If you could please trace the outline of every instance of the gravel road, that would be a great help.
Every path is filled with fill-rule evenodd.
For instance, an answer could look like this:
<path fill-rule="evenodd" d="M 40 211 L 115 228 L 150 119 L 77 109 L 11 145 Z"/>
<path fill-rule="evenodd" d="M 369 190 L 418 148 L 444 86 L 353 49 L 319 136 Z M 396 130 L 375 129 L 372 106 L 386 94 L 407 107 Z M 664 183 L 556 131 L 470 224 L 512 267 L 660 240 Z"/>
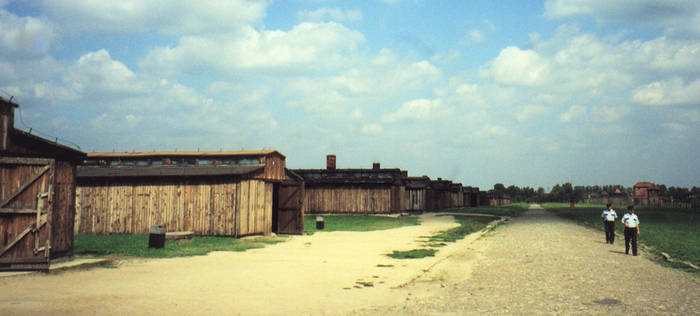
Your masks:
<path fill-rule="evenodd" d="M 469 268 L 464 279 L 453 283 L 444 281 L 439 296 L 423 297 L 407 297 L 403 304 L 377 307 L 356 311 L 357 315 L 466 315 L 499 314 L 531 315 L 535 314 L 626 315 L 700 315 L 700 283 L 697 278 L 652 262 L 643 252 L 637 257 L 624 254 L 624 240 L 617 240 L 614 246 L 606 244 L 604 233 L 580 226 L 540 209 L 531 209 L 521 216 L 510 221 L 486 236 L 470 244 L 469 251 L 452 256 L 440 264 Z"/>

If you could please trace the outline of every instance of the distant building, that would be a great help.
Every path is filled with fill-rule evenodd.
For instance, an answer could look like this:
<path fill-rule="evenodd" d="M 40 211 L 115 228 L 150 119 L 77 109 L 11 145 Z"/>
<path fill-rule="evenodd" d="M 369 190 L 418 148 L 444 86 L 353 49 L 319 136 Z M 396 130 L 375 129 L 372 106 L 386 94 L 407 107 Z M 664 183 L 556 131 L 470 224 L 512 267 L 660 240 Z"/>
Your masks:
<path fill-rule="evenodd" d="M 77 179 L 75 232 L 82 234 L 146 234 L 152 225 L 165 225 L 168 232 L 191 231 L 196 235 L 227 236 L 268 235 L 272 233 L 303 233 L 303 214 L 297 202 L 303 194 L 303 179 L 285 168 L 285 156 L 275 150 L 256 151 L 88 153 L 84 163 L 77 170 Z"/>
<path fill-rule="evenodd" d="M 336 169 L 336 156 L 332 154 L 326 156 L 327 165 L 325 169 L 294 169 L 293 171 L 305 180 L 305 192 L 303 206 L 305 214 L 327 214 L 332 213 L 349 214 L 400 213 L 407 210 L 406 185 L 405 180 L 406 174 L 397 168 L 381 168 L 380 163 L 373 163 L 372 169 Z"/>
<path fill-rule="evenodd" d="M 634 204 L 645 206 L 655 205 L 659 205 L 663 202 L 660 193 L 660 189 L 656 184 L 649 182 L 639 182 L 634 185 L 633 190 L 633 194 Z"/>
<path fill-rule="evenodd" d="M 73 224 L 75 213 L 74 199 L 76 187 L 75 180 L 76 166 L 81 163 L 85 156 L 83 152 L 14 128 L 14 114 L 18 104 L 0 97 L 0 270 L 24 270 L 47 269 L 54 259 L 60 259 L 72 256 L 74 239 Z"/>
<path fill-rule="evenodd" d="M 405 177 L 404 180 L 406 184 L 406 188 L 407 208 L 410 211 L 428 211 L 428 195 L 432 196 L 431 188 L 430 184 L 431 180 L 428 176 L 425 175 L 421 177 Z"/>

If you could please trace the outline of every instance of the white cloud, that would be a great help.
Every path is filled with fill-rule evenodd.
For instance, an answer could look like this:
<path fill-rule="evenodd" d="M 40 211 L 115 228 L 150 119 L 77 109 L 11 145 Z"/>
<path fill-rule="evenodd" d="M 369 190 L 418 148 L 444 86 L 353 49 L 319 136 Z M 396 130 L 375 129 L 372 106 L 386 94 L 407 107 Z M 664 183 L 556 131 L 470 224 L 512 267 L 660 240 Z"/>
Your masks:
<path fill-rule="evenodd" d="M 423 91 L 442 76 L 440 72 L 432 63 L 424 61 L 412 61 L 402 60 L 389 50 L 382 50 L 377 56 L 368 61 L 359 60 L 350 62 L 335 74 L 313 78 L 301 77 L 290 78 L 288 82 L 282 84 L 284 96 L 290 106 L 302 108 L 309 112 L 347 116 L 358 110 L 358 106 L 363 107 L 368 107 L 380 100 L 390 100 L 405 99 L 406 90 Z"/>
<path fill-rule="evenodd" d="M 420 99 L 409 101 L 404 103 L 396 112 L 382 116 L 382 121 L 386 123 L 392 123 L 405 120 L 423 120 L 444 114 L 448 110 L 443 108 L 442 103 L 440 99 L 432 100 Z"/>
<path fill-rule="evenodd" d="M 669 34 L 689 34 L 700 35 L 700 2 L 694 1 L 634 0 L 594 1 L 576 0 L 548 0 L 545 4 L 545 17 L 552 18 L 563 18 L 578 15 L 587 15 L 592 17 L 600 23 L 624 23 L 662 28 Z"/>
<path fill-rule="evenodd" d="M 116 94 L 129 95 L 142 93 L 148 90 L 148 86 L 136 78 L 136 75 L 125 65 L 118 61 L 112 60 L 110 54 L 105 50 L 101 50 L 88 53 L 80 57 L 76 63 L 69 68 L 63 80 L 67 88 L 79 95 L 85 95 L 85 94 L 106 96 Z"/>
<path fill-rule="evenodd" d="M 479 43 L 483 41 L 485 36 L 483 32 L 479 30 L 471 30 L 468 34 L 468 42 L 473 43 Z"/>
<path fill-rule="evenodd" d="M 680 119 L 686 122 L 693 123 L 700 123 L 700 110 L 698 109 L 694 109 L 692 110 L 686 110 L 681 112 L 681 116 L 680 114 L 679 117 Z"/>
<path fill-rule="evenodd" d="M 118 33 L 122 34 L 136 32 L 158 31 L 173 34 L 177 33 L 196 34 L 214 32 L 233 32 L 246 25 L 260 21 L 264 16 L 268 1 L 245 0 L 217 0 L 201 2 L 157 0 L 148 1 L 134 0 L 108 1 L 56 0 L 44 0 L 39 3 L 47 15 L 54 20 L 59 21 L 65 26 L 68 32 L 73 33 L 77 32 Z"/>
<path fill-rule="evenodd" d="M 664 124 L 665 127 L 675 132 L 683 132 L 689 129 L 688 128 L 686 125 L 685 125 L 678 123 L 670 122 Z"/>
<path fill-rule="evenodd" d="M 162 72 L 179 71 L 199 73 L 213 71 L 213 74 L 229 74 L 238 69 L 255 69 L 302 70 L 332 68 L 340 67 L 344 60 L 344 54 L 355 50 L 364 40 L 363 35 L 334 22 L 324 23 L 310 23 L 306 22 L 298 25 L 289 31 L 266 31 L 258 32 L 249 27 L 240 37 L 218 36 L 188 36 L 181 38 L 177 47 L 160 47 L 151 51 L 141 64 L 146 68 L 157 69 Z"/>
<path fill-rule="evenodd" d="M 502 84 L 512 85 L 533 86 L 545 84 L 550 70 L 547 61 L 540 56 L 536 51 L 530 50 L 522 50 L 517 47 L 509 46 L 501 51 L 497 57 L 489 63 L 487 67 L 482 70 L 482 76 L 489 77 Z"/>
<path fill-rule="evenodd" d="M 21 58 L 43 56 L 47 54 L 55 37 L 54 26 L 49 22 L 45 20 L 32 17 L 19 17 L 11 13 L 0 9 L 0 55 L 10 55 Z"/>
<path fill-rule="evenodd" d="M 515 114 L 517 115 L 515 116 L 517 121 L 522 122 L 527 120 L 538 115 L 542 114 L 546 112 L 546 108 L 542 106 L 536 105 L 528 105 L 524 107 L 521 110 Z"/>
<path fill-rule="evenodd" d="M 383 129 L 381 125 L 377 124 L 366 124 L 362 126 L 360 130 L 362 134 L 373 135 L 377 135 L 382 133 Z"/>
<path fill-rule="evenodd" d="M 592 116 L 594 121 L 606 123 L 611 123 L 619 121 L 630 113 L 630 108 L 626 106 L 608 106 L 601 105 L 597 106 L 593 106 L 591 109 Z"/>
<path fill-rule="evenodd" d="M 566 123 L 574 121 L 583 119 L 586 112 L 586 108 L 585 106 L 577 105 L 572 105 L 566 113 L 564 113 L 559 116 L 559 120 L 562 122 L 566 122 Z"/>
<path fill-rule="evenodd" d="M 686 84 L 679 78 L 674 78 L 670 80 L 656 81 L 636 89 L 633 93 L 632 97 L 633 101 L 641 104 L 657 106 L 693 104 L 700 104 L 700 79 L 690 83 Z"/>
<path fill-rule="evenodd" d="M 327 20 L 339 22 L 354 22 L 359 21 L 363 19 L 363 15 L 361 11 L 357 10 L 344 10 L 337 8 L 321 8 L 314 10 L 303 10 L 297 14 L 299 20 L 310 21 L 322 21 Z"/>
<path fill-rule="evenodd" d="M 478 135 L 486 137 L 499 136 L 505 136 L 509 133 L 508 129 L 504 127 L 499 125 L 490 124 L 486 124 L 478 131 Z"/>

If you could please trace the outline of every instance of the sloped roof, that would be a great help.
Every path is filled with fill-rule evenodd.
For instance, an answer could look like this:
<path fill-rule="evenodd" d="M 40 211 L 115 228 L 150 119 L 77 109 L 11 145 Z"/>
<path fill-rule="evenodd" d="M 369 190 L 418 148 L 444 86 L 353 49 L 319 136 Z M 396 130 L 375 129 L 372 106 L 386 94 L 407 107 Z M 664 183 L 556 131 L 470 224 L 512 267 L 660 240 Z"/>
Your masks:
<path fill-rule="evenodd" d="M 650 182 L 637 182 L 634 186 L 634 188 L 641 188 L 654 189 L 658 189 L 658 188 L 654 183 Z"/>
<path fill-rule="evenodd" d="M 264 164 L 256 164 L 252 165 L 200 166 L 130 166 L 108 167 L 84 166 L 78 166 L 77 171 L 77 177 L 85 179 L 90 178 L 125 178 L 148 177 L 171 177 L 194 176 L 240 176 L 249 174 L 264 170 Z"/>
<path fill-rule="evenodd" d="M 430 187 L 430 178 L 427 176 L 424 176 L 420 177 L 408 177 L 404 178 L 405 183 L 407 188 L 416 189 L 426 188 Z"/>
<path fill-rule="evenodd" d="M 142 158 L 165 157 L 220 157 L 243 156 L 261 156 L 278 155 L 284 158 L 285 156 L 276 150 L 251 150 L 247 151 L 172 151 L 150 152 L 93 152 L 87 153 L 88 159 L 115 158 Z"/>
<path fill-rule="evenodd" d="M 304 178 L 306 185 L 321 184 L 392 184 L 401 181 L 401 170 L 397 168 L 395 169 L 381 169 L 377 170 L 373 169 L 293 169 L 293 171 Z"/>
<path fill-rule="evenodd" d="M 448 180 L 434 180 L 432 181 L 431 182 L 431 187 L 435 190 L 440 190 L 449 191 L 451 188 L 452 181 Z"/>
<path fill-rule="evenodd" d="M 62 144 L 16 129 L 12 129 L 10 133 L 11 142 L 15 146 L 21 148 L 23 154 L 34 156 L 50 157 L 60 159 L 70 160 L 80 162 L 87 156 L 84 152 L 78 150 Z"/>

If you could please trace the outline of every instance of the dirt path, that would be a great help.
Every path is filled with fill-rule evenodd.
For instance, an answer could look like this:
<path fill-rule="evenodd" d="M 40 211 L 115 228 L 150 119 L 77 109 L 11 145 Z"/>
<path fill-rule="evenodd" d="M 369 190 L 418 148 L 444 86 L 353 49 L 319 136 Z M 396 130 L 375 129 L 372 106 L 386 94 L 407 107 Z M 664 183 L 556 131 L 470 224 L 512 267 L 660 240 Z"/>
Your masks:
<path fill-rule="evenodd" d="M 451 216 L 422 215 L 422 225 L 375 232 L 335 232 L 293 237 L 290 241 L 245 252 L 219 252 L 199 257 L 128 261 L 114 269 L 95 268 L 47 275 L 37 274 L 0 278 L 0 315 L 185 315 L 334 315 L 353 314 L 382 315 L 567 314 L 700 314 L 700 282 L 678 271 L 662 267 L 642 257 L 625 256 L 621 241 L 612 246 L 605 244 L 603 233 L 582 227 L 540 210 L 532 210 L 480 238 L 474 235 L 440 249 L 436 257 L 413 260 L 394 260 L 383 255 L 394 250 L 408 250 L 421 247 L 422 237 L 456 226 Z"/>
<path fill-rule="evenodd" d="M 127 261 L 114 269 L 97 268 L 52 274 L 35 274 L 0 278 L 0 315 L 28 315 L 42 313 L 46 315 L 218 315 L 249 315 L 272 314 L 285 315 L 339 313 L 377 304 L 399 304 L 404 298 L 407 290 L 397 287 L 422 274 L 424 269 L 434 264 L 456 249 L 454 244 L 440 251 L 437 256 L 416 260 L 395 260 L 384 255 L 394 250 L 409 250 L 421 247 L 423 237 L 457 226 L 452 216 L 438 216 L 427 214 L 421 216 L 421 225 L 374 232 L 322 232 L 309 236 L 295 236 L 286 242 L 244 252 L 217 252 L 204 256 L 183 258 Z"/>
<path fill-rule="evenodd" d="M 624 241 L 617 240 L 615 245 L 606 245 L 603 233 L 582 227 L 541 210 L 530 210 L 525 214 L 500 227 L 492 234 L 473 243 L 469 247 L 473 251 L 450 257 L 440 265 L 455 275 L 459 273 L 448 266 L 469 267 L 463 271 L 470 277 L 449 284 L 439 296 L 411 298 L 402 304 L 360 311 L 356 314 L 437 315 L 515 314 L 520 315 L 542 314 L 621 315 L 700 315 L 700 281 L 673 269 L 665 268 L 648 260 L 643 254 L 638 257 L 624 255 Z"/>

